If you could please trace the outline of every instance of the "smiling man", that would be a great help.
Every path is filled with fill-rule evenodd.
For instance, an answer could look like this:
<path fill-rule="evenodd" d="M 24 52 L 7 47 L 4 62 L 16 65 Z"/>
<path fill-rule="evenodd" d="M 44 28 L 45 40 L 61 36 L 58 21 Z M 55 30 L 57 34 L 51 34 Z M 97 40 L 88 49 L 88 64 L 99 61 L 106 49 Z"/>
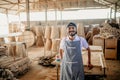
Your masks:
<path fill-rule="evenodd" d="M 61 65 L 60 76 L 60 80 L 84 80 L 84 70 L 83 65 L 82 56 L 81 52 L 82 54 L 81 48 L 83 47 L 87 49 L 88 51 L 88 66 L 90 70 L 93 66 L 91 64 L 90 49 L 87 42 L 83 37 L 79 37 L 77 34 L 77 27 L 75 23 L 71 22 L 67 25 L 66 31 L 67 29 L 67 37 L 66 37 L 61 40 L 60 47 L 60 55 L 62 60 Z"/>

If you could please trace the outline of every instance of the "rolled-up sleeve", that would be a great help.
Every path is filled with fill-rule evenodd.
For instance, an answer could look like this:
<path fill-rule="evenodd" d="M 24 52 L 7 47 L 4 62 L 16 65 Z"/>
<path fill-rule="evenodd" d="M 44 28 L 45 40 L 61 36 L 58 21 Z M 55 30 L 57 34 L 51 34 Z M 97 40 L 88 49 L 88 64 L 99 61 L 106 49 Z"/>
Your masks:
<path fill-rule="evenodd" d="M 65 43 L 65 38 L 63 38 L 60 43 L 60 49 L 64 49 Z"/>
<path fill-rule="evenodd" d="M 89 46 L 85 38 L 81 38 L 81 47 L 88 48 Z"/>

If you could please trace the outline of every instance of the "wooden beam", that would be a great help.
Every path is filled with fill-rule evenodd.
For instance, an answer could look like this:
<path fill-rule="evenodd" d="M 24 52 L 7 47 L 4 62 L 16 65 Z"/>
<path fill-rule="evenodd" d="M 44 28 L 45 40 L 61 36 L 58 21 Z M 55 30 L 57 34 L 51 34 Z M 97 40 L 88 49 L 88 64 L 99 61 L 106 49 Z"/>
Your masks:
<path fill-rule="evenodd" d="M 7 0 L 3 0 L 1 1 L 7 2 L 13 4 L 15 3 L 12 2 Z"/>

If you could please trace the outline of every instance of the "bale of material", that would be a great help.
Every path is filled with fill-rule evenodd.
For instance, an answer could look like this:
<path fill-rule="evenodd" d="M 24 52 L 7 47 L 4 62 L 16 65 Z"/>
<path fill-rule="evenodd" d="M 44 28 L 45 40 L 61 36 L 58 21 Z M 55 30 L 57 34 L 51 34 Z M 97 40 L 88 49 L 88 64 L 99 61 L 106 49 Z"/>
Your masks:
<path fill-rule="evenodd" d="M 26 45 L 22 43 L 18 43 L 20 44 L 14 44 L 8 45 L 8 50 L 9 48 L 8 52 L 9 50 L 9 56 L 18 57 L 26 57 L 27 56 L 26 51 Z"/>
<path fill-rule="evenodd" d="M 25 31 L 25 33 L 24 31 L 20 37 L 19 35 L 18 41 L 25 42 L 27 47 L 27 48 L 32 46 L 35 42 L 35 36 L 33 32 L 31 31 Z"/>
<path fill-rule="evenodd" d="M 60 38 L 66 37 L 67 33 L 66 28 L 66 26 L 64 25 L 60 27 Z"/>
<path fill-rule="evenodd" d="M 46 26 L 45 31 L 45 37 L 46 39 L 50 39 L 51 33 L 51 27 L 50 26 Z"/>
<path fill-rule="evenodd" d="M 89 27 L 84 27 L 85 36 L 88 32 L 89 30 Z"/>
<path fill-rule="evenodd" d="M 16 45 L 16 55 L 14 56 L 21 57 L 26 57 L 27 56 L 26 49 L 25 45 L 26 47 L 26 45 L 22 43 L 23 44 Z"/>
<path fill-rule="evenodd" d="M 37 40 L 36 38 L 36 46 L 39 47 L 40 47 L 44 46 L 44 42 L 43 41 L 42 36 L 36 36 Z"/>
<path fill-rule="evenodd" d="M 0 56 L 7 55 L 7 47 L 1 46 L 0 47 Z"/>
<path fill-rule="evenodd" d="M 8 37 L 9 42 L 16 42 L 16 40 L 14 36 L 10 36 L 12 37 Z"/>
<path fill-rule="evenodd" d="M 82 23 L 79 23 L 77 27 L 77 32 L 78 36 L 80 36 L 85 37 L 84 26 Z"/>
<path fill-rule="evenodd" d="M 58 48 L 59 48 L 60 41 L 56 40 L 57 39 L 52 39 L 52 50 L 51 48 L 52 52 L 58 52 Z"/>
<path fill-rule="evenodd" d="M 12 24 L 14 23 L 10 24 L 9 25 L 9 33 L 18 32 L 19 32 L 18 24 Z"/>
<path fill-rule="evenodd" d="M 99 27 L 96 27 L 92 28 L 92 34 L 93 36 L 99 34 L 100 32 L 100 28 Z"/>
<path fill-rule="evenodd" d="M 13 57 L 17 55 L 16 52 L 16 46 L 9 45 L 8 48 L 9 53 L 8 51 L 9 56 L 13 56 Z"/>
<path fill-rule="evenodd" d="M 4 38 L 0 38 L 0 45 L 4 45 L 5 41 Z"/>
<path fill-rule="evenodd" d="M 52 43 L 51 39 L 47 39 L 45 45 L 45 50 L 50 51 L 51 49 Z"/>
<path fill-rule="evenodd" d="M 92 35 L 92 31 L 91 31 L 87 32 L 87 33 L 85 37 L 88 42 L 89 39 Z"/>
<path fill-rule="evenodd" d="M 31 27 L 31 29 L 35 34 L 37 36 L 43 36 L 44 32 L 44 28 L 43 27 L 38 25 L 39 26 L 35 26 Z"/>
<path fill-rule="evenodd" d="M 92 45 L 93 43 L 93 36 L 91 36 L 88 40 L 89 45 Z"/>
<path fill-rule="evenodd" d="M 97 35 L 96 35 L 94 36 L 93 37 L 93 45 L 100 46 L 102 46 L 103 50 L 104 48 L 104 39 Z"/>
<path fill-rule="evenodd" d="M 114 35 L 117 39 L 120 39 L 120 29 L 116 29 L 116 28 L 110 26 L 109 24 L 105 23 L 104 23 L 102 28 L 100 30 L 100 35 L 104 37 L 109 38 L 110 35 Z M 107 35 L 106 36 L 106 34 L 107 34 Z"/>
<path fill-rule="evenodd" d="M 51 29 L 51 39 L 55 39 L 59 38 L 60 34 L 59 33 L 59 27 L 57 26 L 52 26 Z"/>

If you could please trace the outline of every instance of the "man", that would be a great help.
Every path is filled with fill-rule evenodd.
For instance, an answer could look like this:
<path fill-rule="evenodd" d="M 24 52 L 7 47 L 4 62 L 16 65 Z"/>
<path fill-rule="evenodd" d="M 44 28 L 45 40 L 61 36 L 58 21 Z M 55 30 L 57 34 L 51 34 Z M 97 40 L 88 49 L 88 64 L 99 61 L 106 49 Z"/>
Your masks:
<path fill-rule="evenodd" d="M 60 55 L 62 60 L 61 65 L 61 69 L 60 80 L 84 80 L 84 70 L 83 65 L 82 56 L 81 52 L 82 54 L 81 48 L 83 47 L 87 49 L 88 51 L 88 66 L 91 70 L 92 67 L 90 57 L 90 50 L 88 44 L 84 38 L 77 36 L 77 27 L 75 23 L 71 22 L 67 25 L 67 37 L 62 39 L 60 45 Z"/>

